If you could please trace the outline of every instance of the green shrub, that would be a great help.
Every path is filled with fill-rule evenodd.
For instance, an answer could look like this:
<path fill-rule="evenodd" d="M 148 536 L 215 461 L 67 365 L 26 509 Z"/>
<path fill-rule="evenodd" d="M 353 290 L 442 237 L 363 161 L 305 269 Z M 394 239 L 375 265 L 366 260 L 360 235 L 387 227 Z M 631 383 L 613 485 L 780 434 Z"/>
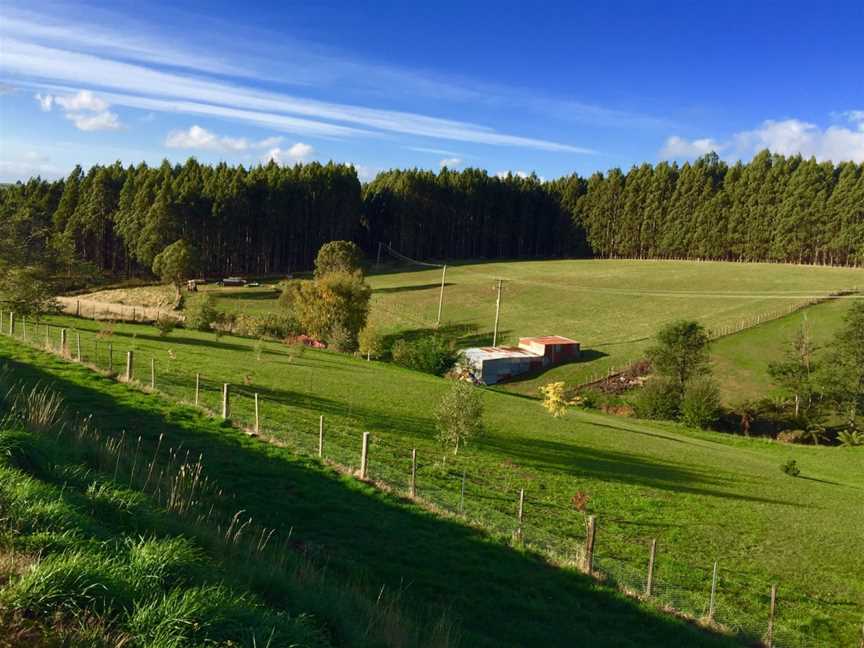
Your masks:
<path fill-rule="evenodd" d="M 357 349 L 357 339 L 348 328 L 339 323 L 332 325 L 326 340 L 330 348 L 340 352 L 351 352 Z"/>
<path fill-rule="evenodd" d="M 781 471 L 790 476 L 795 477 L 799 476 L 800 470 L 797 464 L 797 461 L 793 459 L 790 459 L 780 466 Z"/>
<path fill-rule="evenodd" d="M 864 446 L 864 433 L 857 430 L 850 429 L 841 431 L 838 434 L 838 440 L 841 445 L 849 447 L 860 446 Z"/>
<path fill-rule="evenodd" d="M 165 314 L 160 314 L 158 318 L 155 320 L 154 325 L 159 331 L 160 336 L 164 337 L 170 334 L 175 328 L 177 324 L 175 319 Z"/>
<path fill-rule="evenodd" d="M 655 378 L 647 382 L 637 395 L 633 404 L 638 416 L 644 418 L 662 420 L 672 420 L 678 417 L 681 406 L 681 395 L 676 385 L 672 382 L 662 378 Z"/>
<path fill-rule="evenodd" d="M 397 340 L 391 351 L 393 362 L 401 366 L 438 375 L 444 375 L 454 366 L 458 359 L 458 353 L 454 350 L 449 342 L 439 335 L 429 335 L 412 341 L 404 340 Z"/>
<path fill-rule="evenodd" d="M 142 593 L 159 591 L 167 586 L 190 583 L 203 576 L 204 553 L 190 541 L 182 537 L 170 537 L 168 538 L 140 538 L 136 540 L 127 540 L 128 556 L 128 576 L 138 592 Z"/>
<path fill-rule="evenodd" d="M 211 294 L 205 294 L 202 298 L 194 301 L 185 311 L 186 319 L 186 327 L 192 329 L 204 332 L 214 330 L 217 324 L 221 323 L 224 317 L 220 311 L 216 308 L 215 300 Z"/>
<path fill-rule="evenodd" d="M 716 383 L 709 376 L 693 380 L 687 384 L 680 408 L 681 421 L 692 427 L 707 429 L 717 422 L 720 414 L 721 402 L 720 392 Z"/>

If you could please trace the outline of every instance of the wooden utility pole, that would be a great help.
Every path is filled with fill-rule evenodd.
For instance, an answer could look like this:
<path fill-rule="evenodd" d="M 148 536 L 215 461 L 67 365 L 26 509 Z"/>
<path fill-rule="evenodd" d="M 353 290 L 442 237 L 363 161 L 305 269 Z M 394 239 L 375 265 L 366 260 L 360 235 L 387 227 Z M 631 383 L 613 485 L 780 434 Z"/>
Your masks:
<path fill-rule="evenodd" d="M 126 380 L 131 381 L 133 377 L 133 351 L 129 350 L 131 351 L 127 351 L 126 374 Z"/>
<path fill-rule="evenodd" d="M 447 267 L 445 264 L 443 267 L 439 299 L 437 319 L 436 324 L 436 328 L 440 327 L 441 323 L 443 304 L 445 283 L 446 271 Z"/>
<path fill-rule="evenodd" d="M 502 288 L 503 281 L 499 278 L 497 281 L 497 288 L 496 311 L 494 328 L 493 337 L 493 342 L 492 346 L 497 346 L 497 338 L 499 325 L 500 309 L 501 302 Z"/>
<path fill-rule="evenodd" d="M 254 431 L 256 434 L 260 434 L 260 426 L 259 403 L 259 397 L 258 393 L 255 393 L 254 396 L 255 418 Z"/>
<path fill-rule="evenodd" d="M 524 489 L 520 489 L 519 501 L 518 506 L 517 517 L 518 525 L 516 535 L 517 533 L 517 539 L 521 542 L 523 538 L 523 527 L 524 505 Z"/>
<path fill-rule="evenodd" d="M 200 384 L 200 373 L 196 373 L 194 403 L 196 407 L 199 406 Z"/>

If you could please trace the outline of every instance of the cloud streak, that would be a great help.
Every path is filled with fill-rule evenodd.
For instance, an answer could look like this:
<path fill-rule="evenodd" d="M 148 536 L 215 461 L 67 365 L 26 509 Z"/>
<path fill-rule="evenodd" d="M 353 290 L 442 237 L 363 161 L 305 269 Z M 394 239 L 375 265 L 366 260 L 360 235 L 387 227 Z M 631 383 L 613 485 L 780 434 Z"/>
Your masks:
<path fill-rule="evenodd" d="M 590 149 L 559 142 L 499 132 L 489 126 L 413 113 L 307 99 L 289 94 L 258 90 L 234 83 L 166 71 L 92 54 L 56 48 L 8 37 L 3 40 L 4 55 L 0 61 L 0 68 L 5 74 L 27 79 L 34 83 L 59 83 L 102 88 L 101 94 L 114 93 L 114 102 L 121 105 L 149 104 L 148 109 L 199 112 L 221 112 L 221 116 L 272 125 L 281 120 L 280 129 L 301 134 L 326 134 L 336 137 L 368 135 L 368 131 L 394 135 L 401 134 L 495 146 L 506 146 L 575 154 L 591 154 Z M 285 116 L 296 121 L 284 121 Z"/>

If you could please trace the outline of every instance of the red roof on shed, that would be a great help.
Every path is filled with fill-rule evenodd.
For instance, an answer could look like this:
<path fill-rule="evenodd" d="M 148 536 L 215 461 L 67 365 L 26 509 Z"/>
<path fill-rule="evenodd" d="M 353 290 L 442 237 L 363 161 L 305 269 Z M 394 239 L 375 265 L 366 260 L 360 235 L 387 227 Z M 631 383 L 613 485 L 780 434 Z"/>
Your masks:
<path fill-rule="evenodd" d="M 571 339 L 560 336 L 543 336 L 520 338 L 520 343 L 537 343 L 543 345 L 571 345 L 578 344 L 577 342 Z"/>

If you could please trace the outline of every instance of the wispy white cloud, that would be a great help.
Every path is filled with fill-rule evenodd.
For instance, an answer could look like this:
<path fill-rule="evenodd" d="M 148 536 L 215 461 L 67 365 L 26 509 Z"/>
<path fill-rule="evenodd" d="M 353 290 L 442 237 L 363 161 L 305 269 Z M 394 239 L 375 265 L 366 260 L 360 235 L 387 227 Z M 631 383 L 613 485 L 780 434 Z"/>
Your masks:
<path fill-rule="evenodd" d="M 39 103 L 40 109 L 44 112 L 50 112 L 52 109 L 54 101 L 53 95 L 43 95 L 39 93 L 34 95 L 34 99 Z"/>
<path fill-rule="evenodd" d="M 814 124 L 796 119 L 766 120 L 757 128 L 736 133 L 727 141 L 721 143 L 711 139 L 688 140 L 678 137 L 670 137 L 660 152 L 661 158 L 691 158 L 701 156 L 710 151 L 723 152 L 724 157 L 731 159 L 748 159 L 759 150 L 767 149 L 777 154 L 813 157 L 820 161 L 829 160 L 836 162 L 847 161 L 864 162 L 864 114 L 858 115 L 859 111 L 848 111 L 846 119 L 857 124 L 858 129 L 854 130 L 841 126 L 833 125 L 823 129 Z"/>
<path fill-rule="evenodd" d="M 360 135 L 365 130 L 404 134 L 498 146 L 508 146 L 569 153 L 593 153 L 590 149 L 553 141 L 503 133 L 482 125 L 412 113 L 306 99 L 282 93 L 260 91 L 236 84 L 167 72 L 108 58 L 30 43 L 8 37 L 4 43 L 4 55 L 0 61 L 0 68 L 7 74 L 52 82 L 83 84 L 123 92 L 127 103 L 150 104 L 148 109 L 163 110 L 174 108 L 177 112 L 195 107 L 200 111 L 222 110 L 223 116 L 232 110 L 235 118 L 273 122 L 274 117 L 290 117 L 304 121 L 285 124 L 285 130 L 310 132 L 315 129 L 320 131 L 341 129 L 341 135 Z M 120 97 L 115 94 L 115 103 L 121 104 Z"/>
<path fill-rule="evenodd" d="M 314 156 L 316 150 L 312 146 L 301 142 L 297 142 L 287 149 L 275 147 L 268 151 L 263 160 L 265 162 L 273 161 L 280 165 L 307 161 Z"/>
<path fill-rule="evenodd" d="M 435 155 L 439 155 L 464 158 L 466 156 L 462 153 L 445 149 L 413 146 L 406 146 L 405 149 L 408 150 Z"/>
<path fill-rule="evenodd" d="M 439 165 L 441 168 L 446 167 L 452 169 L 458 168 L 463 162 L 462 158 L 458 157 L 452 157 L 440 160 Z"/>
<path fill-rule="evenodd" d="M 27 151 L 21 155 L 0 160 L 0 182 L 14 182 L 22 178 L 37 176 L 48 179 L 54 179 L 61 176 L 61 170 L 51 163 L 47 155 L 34 151 Z"/>
<path fill-rule="evenodd" d="M 107 109 L 111 104 L 87 90 L 81 90 L 74 94 L 53 96 L 49 94 L 43 95 L 38 93 L 34 96 L 42 111 L 50 112 L 55 104 L 65 112 L 65 116 L 80 130 L 85 131 L 116 130 L 123 127 L 117 115 Z"/>

